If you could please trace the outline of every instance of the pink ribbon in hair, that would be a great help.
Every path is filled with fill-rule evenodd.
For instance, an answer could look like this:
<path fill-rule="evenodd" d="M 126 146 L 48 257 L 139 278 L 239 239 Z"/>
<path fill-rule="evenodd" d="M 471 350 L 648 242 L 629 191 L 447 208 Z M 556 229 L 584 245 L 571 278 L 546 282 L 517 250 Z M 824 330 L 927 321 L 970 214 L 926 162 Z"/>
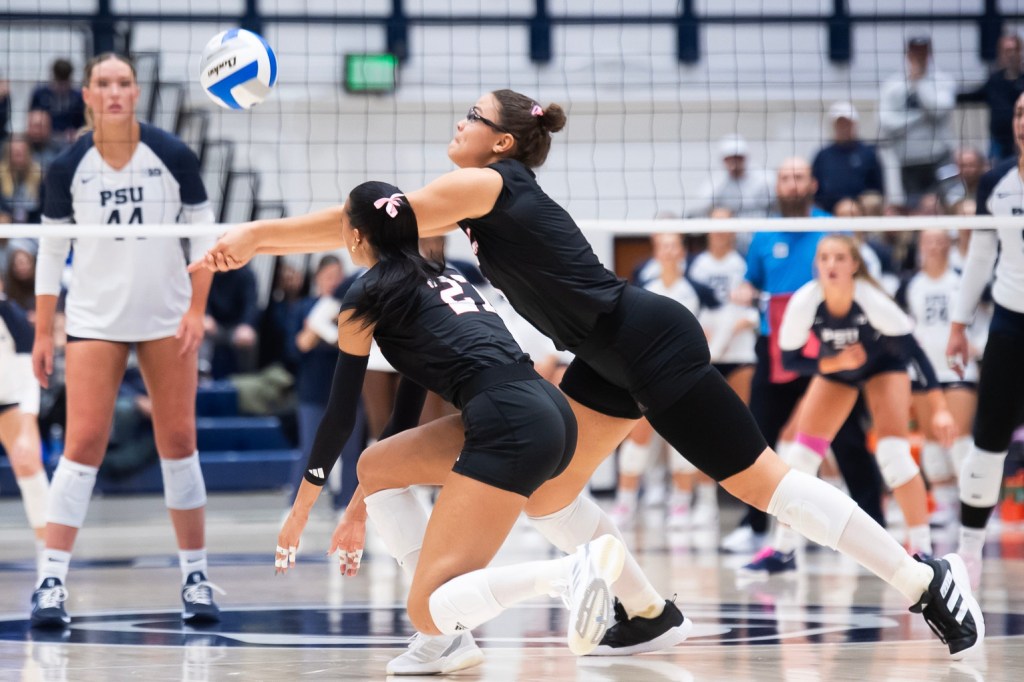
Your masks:
<path fill-rule="evenodd" d="M 544 115 L 544 111 L 539 104 L 534 104 L 531 110 L 531 115 L 535 117 L 539 117 Z"/>
<path fill-rule="evenodd" d="M 385 211 L 391 218 L 395 218 L 397 215 L 399 206 L 401 205 L 401 197 L 404 196 L 400 193 L 396 193 L 388 197 L 382 197 L 374 202 L 374 208 L 379 209 L 385 206 Z"/>

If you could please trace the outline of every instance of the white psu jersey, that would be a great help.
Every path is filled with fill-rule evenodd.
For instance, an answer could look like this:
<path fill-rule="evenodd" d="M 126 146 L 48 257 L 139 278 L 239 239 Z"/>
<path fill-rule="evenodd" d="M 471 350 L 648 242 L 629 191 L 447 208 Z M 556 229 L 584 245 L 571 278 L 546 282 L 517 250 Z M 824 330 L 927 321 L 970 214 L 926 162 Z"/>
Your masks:
<path fill-rule="evenodd" d="M 24 312 L 18 305 L 0 295 L 0 406 L 18 405 L 23 413 L 38 414 L 40 399 L 40 387 L 33 373 L 31 356 L 33 340 L 33 329 Z"/>
<path fill-rule="evenodd" d="M 36 294 L 59 295 L 61 274 L 70 246 L 73 250 L 66 306 L 66 332 L 72 336 L 125 342 L 154 340 L 174 335 L 191 299 L 191 283 L 187 271 L 186 246 L 191 241 L 191 256 L 198 258 L 211 246 L 212 238 L 184 240 L 173 236 L 162 238 L 41 238 L 36 280 Z M 212 223 L 214 219 L 200 175 L 196 154 L 174 136 L 148 124 L 140 124 L 140 141 L 129 163 L 119 170 L 108 166 L 94 145 L 92 132 L 84 135 L 53 162 L 46 177 L 43 224 L 127 224 Z"/>
<path fill-rule="evenodd" d="M 916 273 L 898 293 L 897 299 L 915 321 L 914 334 L 932 365 L 941 384 L 963 381 L 978 382 L 978 365 L 972 356 L 962 378 L 947 365 L 946 352 L 952 319 L 952 308 L 960 287 L 960 275 L 951 269 L 936 279 L 923 272 Z"/>
<path fill-rule="evenodd" d="M 975 230 L 972 235 L 963 273 L 963 285 L 954 310 L 953 321 L 966 324 L 970 322 L 986 285 L 995 269 L 995 281 L 992 287 L 992 297 L 997 305 L 1015 312 L 1024 313 L 1024 185 L 1017 167 L 1017 158 L 1011 158 L 982 175 L 977 194 L 977 215 L 1020 216 L 1020 225 L 994 230 Z"/>
<path fill-rule="evenodd" d="M 740 306 L 731 302 L 731 293 L 746 280 L 746 260 L 733 250 L 722 259 L 717 259 L 706 250 L 695 257 L 688 271 L 690 278 L 711 288 L 721 304 L 720 308 L 704 311 L 701 321 L 710 339 L 711 359 L 713 363 L 746 364 L 757 362 L 755 348 L 757 336 L 758 311 L 750 306 Z M 738 333 L 732 332 L 741 319 L 753 320 L 753 326 Z"/>

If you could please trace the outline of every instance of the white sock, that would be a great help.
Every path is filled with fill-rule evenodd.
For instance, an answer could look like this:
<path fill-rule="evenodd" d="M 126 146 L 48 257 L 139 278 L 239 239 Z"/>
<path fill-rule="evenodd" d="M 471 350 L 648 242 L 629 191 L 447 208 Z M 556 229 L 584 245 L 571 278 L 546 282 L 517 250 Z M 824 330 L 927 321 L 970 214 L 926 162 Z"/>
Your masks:
<path fill-rule="evenodd" d="M 986 538 L 986 528 L 977 529 L 962 526 L 960 530 L 960 540 L 958 550 L 958 554 L 981 557 Z"/>
<path fill-rule="evenodd" d="M 909 527 L 907 531 L 908 542 L 912 550 L 918 552 L 922 552 L 931 555 L 932 551 L 931 532 L 928 524 L 924 524 L 920 526 Z"/>
<path fill-rule="evenodd" d="M 38 579 L 37 586 L 42 583 L 45 579 L 51 577 L 60 579 L 62 582 L 66 582 L 71 556 L 70 552 L 47 548 L 43 550 L 39 560 L 38 575 Z"/>
<path fill-rule="evenodd" d="M 589 496 L 581 495 L 563 509 L 546 516 L 529 518 L 535 527 L 551 543 L 567 554 L 573 554 L 578 547 L 606 534 L 613 535 L 621 541 L 622 535 L 608 516 Z M 612 591 L 617 596 L 630 617 L 639 616 L 650 618 L 660 615 L 664 607 L 665 601 L 649 581 L 627 548 L 624 567 L 620 577 L 612 584 Z"/>
<path fill-rule="evenodd" d="M 40 469 L 35 475 L 16 478 L 28 520 L 31 528 L 38 529 L 45 527 L 46 523 L 47 498 L 49 483 L 45 471 Z"/>
<path fill-rule="evenodd" d="M 691 493 L 674 488 L 673 486 L 669 501 L 670 508 L 681 508 L 688 511 L 690 508 L 690 503 Z"/>
<path fill-rule="evenodd" d="M 365 500 L 368 517 L 372 522 L 387 549 L 396 560 L 410 579 L 414 576 L 429 516 L 414 492 L 409 488 L 385 490 L 366 496 Z"/>
<path fill-rule="evenodd" d="M 891 536 L 858 507 L 848 523 L 841 537 L 837 549 L 858 562 L 897 589 L 912 603 L 916 603 L 928 586 L 934 576 L 933 570 L 925 564 L 915 561 Z"/>
<path fill-rule="evenodd" d="M 718 502 L 717 491 L 718 485 L 715 483 L 698 483 L 695 488 L 695 499 L 694 506 L 705 506 L 716 509 L 718 508 Z"/>
<path fill-rule="evenodd" d="M 568 556 L 559 559 L 480 569 L 454 578 L 440 587 L 431 594 L 429 601 L 430 614 L 435 624 L 442 633 L 451 635 L 463 629 L 471 630 L 492 619 L 510 606 L 535 596 L 545 595 L 556 596 L 568 580 L 574 557 Z"/>
<path fill-rule="evenodd" d="M 194 550 L 179 550 L 178 554 L 179 558 L 179 565 L 182 575 L 183 584 L 194 571 L 201 571 L 205 574 L 208 570 L 207 561 L 207 553 L 205 548 Z"/>
<path fill-rule="evenodd" d="M 638 493 L 638 489 L 625 489 L 620 487 L 616 495 L 616 504 L 624 506 L 630 509 L 635 509 L 637 505 Z"/>
<path fill-rule="evenodd" d="M 916 603 L 934 576 L 932 568 L 911 558 L 888 532 L 880 526 L 848 497 L 830 485 L 801 472 L 790 470 L 778 485 L 768 506 L 768 512 L 806 537 L 820 544 L 834 548 L 853 559 L 903 593 L 912 603 Z"/>

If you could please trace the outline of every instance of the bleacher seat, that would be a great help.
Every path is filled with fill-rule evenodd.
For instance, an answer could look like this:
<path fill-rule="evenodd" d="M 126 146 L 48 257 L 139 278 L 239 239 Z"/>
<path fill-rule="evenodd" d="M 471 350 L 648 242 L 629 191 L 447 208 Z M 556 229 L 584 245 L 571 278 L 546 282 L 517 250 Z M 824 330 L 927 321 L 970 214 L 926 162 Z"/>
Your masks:
<path fill-rule="evenodd" d="M 238 450 L 243 451 L 289 448 L 290 446 L 282 431 L 280 420 L 276 417 L 254 417 L 239 416 L 235 417 L 201 417 L 196 419 L 198 449 L 202 452 L 208 452 Z"/>

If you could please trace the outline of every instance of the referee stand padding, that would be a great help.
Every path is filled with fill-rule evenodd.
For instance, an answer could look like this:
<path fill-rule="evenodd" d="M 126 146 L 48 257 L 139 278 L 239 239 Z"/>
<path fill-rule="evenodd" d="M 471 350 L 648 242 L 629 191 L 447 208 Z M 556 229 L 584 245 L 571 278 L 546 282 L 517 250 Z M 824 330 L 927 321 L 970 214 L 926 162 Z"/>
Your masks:
<path fill-rule="evenodd" d="M 201 465 L 208 491 L 244 491 L 280 488 L 287 484 L 294 463 L 301 458 L 301 451 L 290 446 L 277 417 L 243 416 L 238 414 L 237 391 L 227 382 L 215 382 L 199 388 L 197 395 L 197 436 Z M 102 477 L 97 478 L 96 490 L 108 494 L 160 493 L 163 489 L 159 463 L 154 463 L 129 476 L 115 481 Z M 18 487 L 5 454 L 0 460 L 0 495 L 18 495 Z M 49 476 L 57 460 L 46 461 Z"/>

